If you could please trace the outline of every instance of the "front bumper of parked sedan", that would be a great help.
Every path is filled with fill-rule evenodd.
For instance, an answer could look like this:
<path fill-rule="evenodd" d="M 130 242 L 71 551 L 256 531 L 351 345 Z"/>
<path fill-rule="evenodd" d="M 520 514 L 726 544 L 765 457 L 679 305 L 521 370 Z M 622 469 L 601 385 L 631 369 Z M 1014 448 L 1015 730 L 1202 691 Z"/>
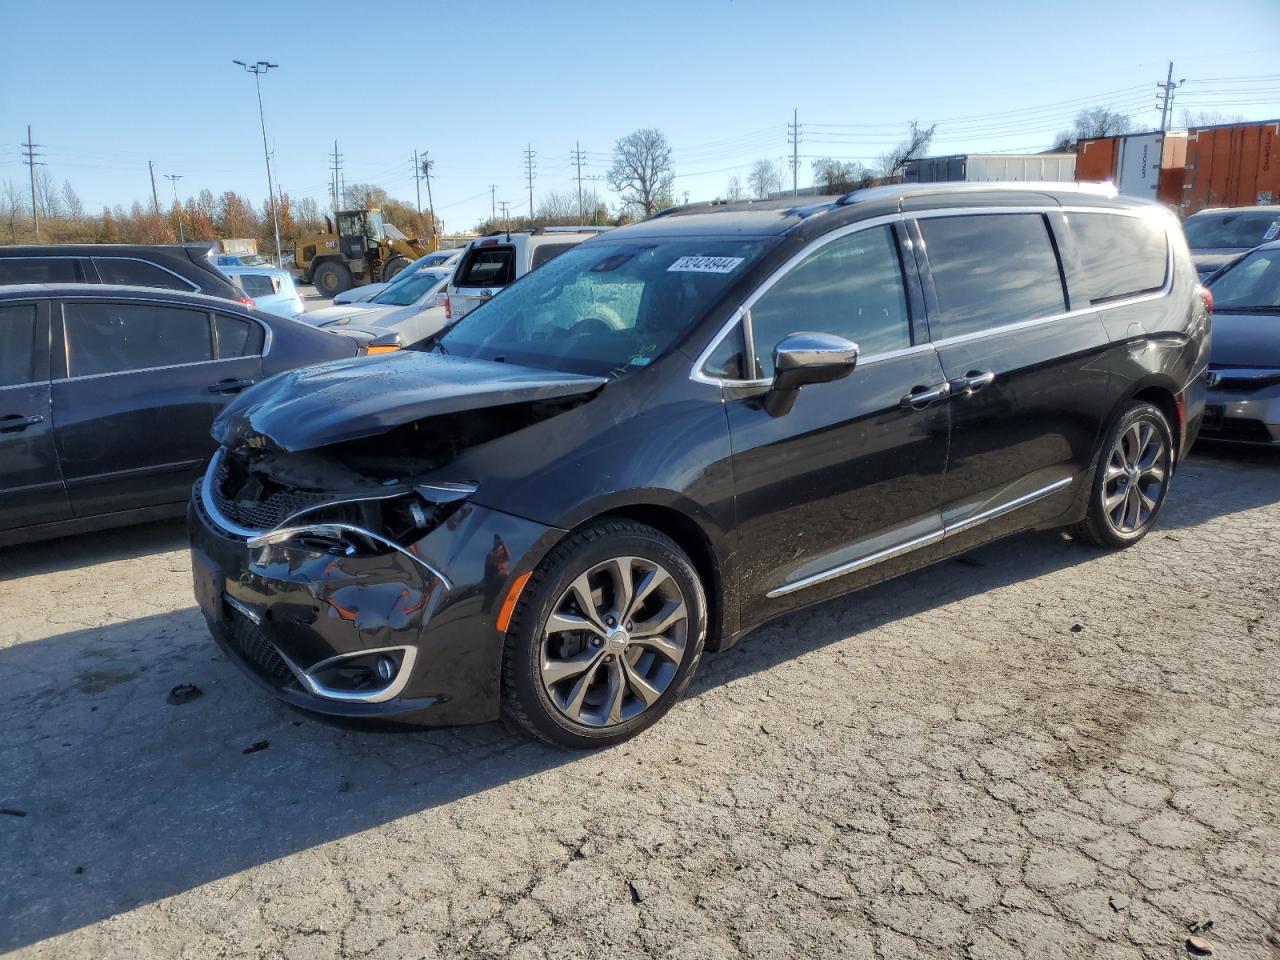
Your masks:
<path fill-rule="evenodd" d="M 437 725 L 483 722 L 498 718 L 503 634 L 496 628 L 501 605 L 519 575 L 527 570 L 563 532 L 466 502 L 445 521 L 409 547 L 390 546 L 378 555 L 346 555 L 320 537 L 284 532 L 249 538 L 214 510 L 197 482 L 188 513 L 195 597 L 220 648 L 251 678 L 280 699 L 298 707 L 334 716 L 379 718 L 414 724 Z"/>
<path fill-rule="evenodd" d="M 1224 370 L 1211 370 L 1204 420 L 1200 436 L 1207 440 L 1264 445 L 1280 445 L 1280 371 Z"/>

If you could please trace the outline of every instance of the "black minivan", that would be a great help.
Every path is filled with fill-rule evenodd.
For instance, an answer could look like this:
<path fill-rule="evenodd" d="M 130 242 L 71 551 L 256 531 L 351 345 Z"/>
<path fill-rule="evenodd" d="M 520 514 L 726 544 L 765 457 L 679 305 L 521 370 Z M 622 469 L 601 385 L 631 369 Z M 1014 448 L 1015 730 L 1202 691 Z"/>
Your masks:
<path fill-rule="evenodd" d="M 580 244 L 516 283 L 417 350 L 287 372 L 242 393 L 214 423 L 219 450 L 194 492 L 189 516 L 196 594 L 216 641 L 256 681 L 290 704 L 330 714 L 442 725 L 506 718 L 538 737 L 571 747 L 615 744 L 657 721 L 686 687 L 704 650 L 723 649 L 766 620 L 1028 528 L 1066 527 L 1076 539 L 1113 548 L 1134 544 L 1151 528 L 1203 415 L 1210 314 L 1177 221 L 1162 208 L 1071 185 L 923 184 L 870 189 L 835 198 L 684 206 Z"/>

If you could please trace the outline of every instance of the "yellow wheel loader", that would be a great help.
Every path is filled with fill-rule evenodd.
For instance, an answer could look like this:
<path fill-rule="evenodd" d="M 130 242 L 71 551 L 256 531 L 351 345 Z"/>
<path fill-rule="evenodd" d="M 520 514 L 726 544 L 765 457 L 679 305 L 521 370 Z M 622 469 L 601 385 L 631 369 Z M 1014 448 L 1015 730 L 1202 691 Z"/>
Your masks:
<path fill-rule="evenodd" d="M 354 286 L 389 280 L 418 258 L 436 250 L 438 246 L 435 236 L 425 240 L 406 237 L 393 227 L 385 226 L 380 209 L 339 211 L 332 218 L 326 216 L 325 233 L 299 238 L 295 242 L 294 276 L 304 282 L 313 284 L 325 296 L 331 297 Z"/>

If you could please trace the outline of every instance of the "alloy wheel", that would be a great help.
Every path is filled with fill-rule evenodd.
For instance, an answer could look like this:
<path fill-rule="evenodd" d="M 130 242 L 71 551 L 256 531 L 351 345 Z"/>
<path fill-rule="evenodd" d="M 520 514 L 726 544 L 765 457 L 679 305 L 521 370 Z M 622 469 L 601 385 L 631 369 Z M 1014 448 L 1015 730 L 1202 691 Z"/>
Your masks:
<path fill-rule="evenodd" d="M 1118 437 L 1106 464 L 1102 494 L 1104 511 L 1111 526 L 1119 533 L 1129 535 L 1136 533 L 1148 522 L 1158 507 L 1165 493 L 1168 468 L 1165 443 L 1156 425 L 1147 420 L 1136 420 Z"/>
<path fill-rule="evenodd" d="M 630 721 L 655 704 L 672 683 L 688 650 L 689 614 L 685 598 L 675 579 L 661 564 L 645 558 L 627 556 L 613 558 L 594 566 L 576 578 L 557 600 L 543 628 L 539 661 L 541 684 L 553 704 L 569 720 L 589 727 L 609 727 Z"/>

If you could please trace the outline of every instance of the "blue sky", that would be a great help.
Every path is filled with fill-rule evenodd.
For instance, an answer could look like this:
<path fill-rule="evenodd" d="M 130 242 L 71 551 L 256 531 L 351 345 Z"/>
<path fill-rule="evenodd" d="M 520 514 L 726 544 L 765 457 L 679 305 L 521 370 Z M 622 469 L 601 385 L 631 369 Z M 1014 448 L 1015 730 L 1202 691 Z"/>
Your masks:
<path fill-rule="evenodd" d="M 516 211 L 528 205 L 522 151 L 530 142 L 537 153 L 534 192 L 574 189 L 570 152 L 578 140 L 590 158 L 584 174 L 604 175 L 614 139 L 639 127 L 658 126 L 674 148 L 677 194 L 713 198 L 757 159 L 787 156 L 786 125 L 797 108 L 802 128 L 800 183 L 809 182 L 809 157 L 873 158 L 901 138 L 909 120 L 940 123 L 933 153 L 1043 149 L 1082 106 L 1114 106 L 1148 129 L 1158 124 L 1154 87 L 1174 59 L 1175 78 L 1186 77 L 1174 109 L 1218 110 L 1255 119 L 1280 117 L 1280 0 L 1144 4 L 1011 2 L 878 4 L 748 0 L 650 0 L 640 3 L 519 2 L 374 4 L 76 2 L 0 0 L 7 41 L 0 69 L 0 179 L 26 184 L 18 147 L 30 122 L 55 181 L 70 180 L 89 210 L 149 196 L 148 158 L 160 174 L 182 174 L 181 191 L 233 189 L 261 203 L 266 187 L 253 81 L 230 61 L 267 59 L 281 64 L 262 84 L 278 180 L 289 193 L 327 203 L 328 157 L 338 139 L 348 182 L 375 182 L 404 200 L 414 199 L 411 151 L 429 149 L 435 162 L 434 195 L 447 230 L 466 229 L 489 212 L 491 183 Z"/>

